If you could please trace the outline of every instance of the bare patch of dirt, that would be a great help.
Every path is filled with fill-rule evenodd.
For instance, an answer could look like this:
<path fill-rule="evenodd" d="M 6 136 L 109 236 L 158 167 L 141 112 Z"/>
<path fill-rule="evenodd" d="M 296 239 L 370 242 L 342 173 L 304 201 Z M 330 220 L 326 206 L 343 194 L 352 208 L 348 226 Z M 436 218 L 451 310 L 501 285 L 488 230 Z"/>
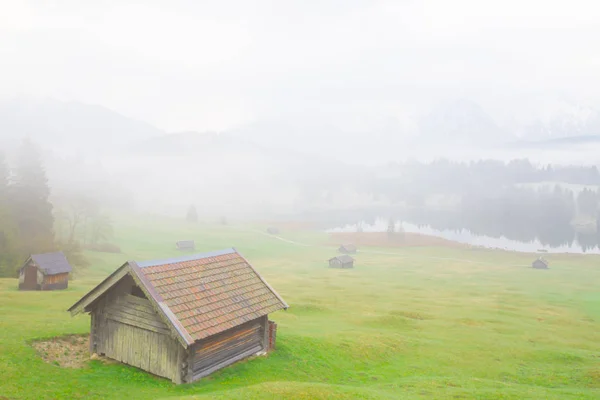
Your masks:
<path fill-rule="evenodd" d="M 340 245 L 346 243 L 351 243 L 358 246 L 387 247 L 444 247 L 463 248 L 469 246 L 438 237 L 425 235 L 416 233 L 409 233 L 397 234 L 393 237 L 389 237 L 387 232 L 340 232 L 340 233 L 330 233 L 330 243 Z"/>
<path fill-rule="evenodd" d="M 31 344 L 37 352 L 46 362 L 66 368 L 80 368 L 84 366 L 86 362 L 90 360 L 89 349 L 89 335 L 68 335 L 66 336 L 58 337 L 45 340 L 36 341 Z"/>

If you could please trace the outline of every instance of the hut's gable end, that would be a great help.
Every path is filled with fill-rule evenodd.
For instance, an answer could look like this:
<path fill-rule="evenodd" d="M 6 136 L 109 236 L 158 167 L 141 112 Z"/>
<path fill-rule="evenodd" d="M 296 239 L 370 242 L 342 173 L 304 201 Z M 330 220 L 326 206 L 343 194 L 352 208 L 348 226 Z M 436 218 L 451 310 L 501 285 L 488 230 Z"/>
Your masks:
<path fill-rule="evenodd" d="M 154 309 L 149 299 L 142 293 L 131 275 L 126 275 L 100 298 L 91 308 L 92 319 L 91 336 L 91 351 L 116 360 L 148 371 L 156 375 L 168 378 L 176 382 L 181 382 L 180 361 L 186 351 L 172 335 L 169 328 Z"/>
<path fill-rule="evenodd" d="M 354 260 L 353 258 L 347 255 L 342 255 L 330 259 L 329 262 L 329 266 L 332 268 L 353 268 L 353 264 Z"/>
<path fill-rule="evenodd" d="M 31 260 L 28 260 L 23 267 L 19 270 L 19 290 L 40 290 L 43 279 L 43 275 L 40 276 L 40 273 L 37 267 Z"/>
<path fill-rule="evenodd" d="M 127 263 L 114 272 L 91 291 L 69 308 L 72 316 L 76 315 L 83 312 L 90 312 L 94 307 L 96 303 L 101 299 L 103 295 L 115 285 L 131 271 Z"/>
<path fill-rule="evenodd" d="M 107 319 L 138 327 L 154 332 L 170 335 L 170 328 L 165 324 L 153 307 L 151 303 L 143 293 L 130 275 L 127 275 L 106 294 L 106 300 L 100 309 Z"/>

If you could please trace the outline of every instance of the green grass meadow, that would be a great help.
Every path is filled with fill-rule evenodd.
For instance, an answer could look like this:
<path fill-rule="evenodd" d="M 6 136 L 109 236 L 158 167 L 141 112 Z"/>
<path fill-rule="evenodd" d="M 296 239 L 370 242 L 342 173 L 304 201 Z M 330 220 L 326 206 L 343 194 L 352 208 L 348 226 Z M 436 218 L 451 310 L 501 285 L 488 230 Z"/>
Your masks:
<path fill-rule="evenodd" d="M 334 247 L 326 248 L 327 234 L 314 232 L 281 232 L 284 238 L 317 246 L 300 246 L 257 233 L 250 228 L 265 230 L 260 226 L 242 228 L 227 226 L 194 225 L 157 217 L 121 218 L 115 226 L 116 242 L 123 250 L 123 254 L 85 253 L 92 265 L 76 273 L 68 290 L 59 292 L 18 292 L 16 279 L 0 279 L 0 399 L 264 399 L 600 399 L 600 256 L 549 255 L 550 271 L 527 268 L 535 256 L 508 252 L 444 248 L 365 248 L 356 257 L 355 270 L 328 270 L 326 260 L 336 254 Z M 125 365 L 91 361 L 82 369 L 65 368 L 43 361 L 29 343 L 35 339 L 89 332 L 89 316 L 70 317 L 67 308 L 128 259 L 141 260 L 176 256 L 175 240 L 195 239 L 198 252 L 236 246 L 289 304 L 291 309 L 270 315 L 278 323 L 277 350 L 265 357 L 238 363 L 194 384 L 178 385 Z"/>

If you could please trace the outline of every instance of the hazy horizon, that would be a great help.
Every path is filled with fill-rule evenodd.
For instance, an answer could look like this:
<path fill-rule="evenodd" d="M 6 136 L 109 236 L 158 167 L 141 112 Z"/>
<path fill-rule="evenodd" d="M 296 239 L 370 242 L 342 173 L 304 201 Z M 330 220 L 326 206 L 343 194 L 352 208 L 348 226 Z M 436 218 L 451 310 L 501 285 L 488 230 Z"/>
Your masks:
<path fill-rule="evenodd" d="M 186 131 L 228 130 L 266 120 L 281 119 L 293 121 L 304 116 L 325 116 L 328 122 L 341 126 L 372 128 L 391 120 L 407 135 L 415 121 L 440 103 L 466 98 L 482 106 L 496 124 L 511 131 L 513 125 L 551 119 L 555 115 L 583 119 L 587 109 L 600 110 L 600 82 L 595 77 L 600 64 L 599 50 L 593 45 L 600 39 L 600 7 L 591 1 L 578 0 L 560 4 L 537 1 L 510 1 L 490 5 L 471 0 L 449 3 L 442 1 L 327 1 L 318 3 L 261 1 L 250 4 L 239 1 L 213 3 L 188 1 L 136 3 L 125 1 L 102 1 L 90 6 L 71 1 L 48 4 L 44 2 L 1 0 L 4 11 L 0 17 L 0 53 L 3 58 L 0 86 L 3 99 L 19 96 L 57 99 L 101 105 L 169 132 Z"/>

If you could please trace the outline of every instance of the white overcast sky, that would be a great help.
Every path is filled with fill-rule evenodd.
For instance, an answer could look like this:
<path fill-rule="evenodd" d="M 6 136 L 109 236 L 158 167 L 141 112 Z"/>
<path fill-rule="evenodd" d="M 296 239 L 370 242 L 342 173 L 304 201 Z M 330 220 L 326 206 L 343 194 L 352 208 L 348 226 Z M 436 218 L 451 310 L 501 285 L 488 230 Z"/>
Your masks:
<path fill-rule="evenodd" d="M 168 1 L 92 0 L 0 0 L 0 97 L 25 96 L 46 97 L 100 104 L 168 130 L 221 130 L 257 120 L 293 114 L 329 113 L 342 116 L 356 114 L 383 114 L 402 117 L 438 101 L 454 97 L 471 97 L 497 115 L 506 116 L 527 96 L 562 93 L 600 107 L 600 2 L 593 0 L 506 0 L 502 1 L 464 0 L 379 1 L 375 0 L 233 1 L 172 0 Z"/>

